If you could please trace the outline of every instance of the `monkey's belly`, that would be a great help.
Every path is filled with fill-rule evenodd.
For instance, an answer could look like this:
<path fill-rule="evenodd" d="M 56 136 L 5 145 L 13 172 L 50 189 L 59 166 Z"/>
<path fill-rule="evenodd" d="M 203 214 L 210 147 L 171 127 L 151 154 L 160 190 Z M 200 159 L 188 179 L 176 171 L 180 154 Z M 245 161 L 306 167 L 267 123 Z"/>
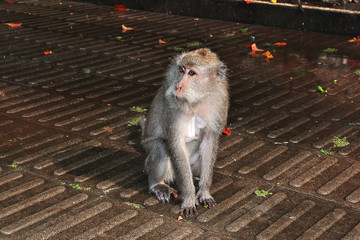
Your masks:
<path fill-rule="evenodd" d="M 187 143 L 198 139 L 200 134 L 200 130 L 206 126 L 206 124 L 204 120 L 198 116 L 193 116 L 189 122 L 188 125 L 187 131 L 185 137 L 185 142 Z"/>

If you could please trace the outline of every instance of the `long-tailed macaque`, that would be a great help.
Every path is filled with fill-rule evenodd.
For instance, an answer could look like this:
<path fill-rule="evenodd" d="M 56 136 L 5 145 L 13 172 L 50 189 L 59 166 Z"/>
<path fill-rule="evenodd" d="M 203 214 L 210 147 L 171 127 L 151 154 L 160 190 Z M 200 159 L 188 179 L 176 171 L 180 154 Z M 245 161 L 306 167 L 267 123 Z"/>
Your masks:
<path fill-rule="evenodd" d="M 180 214 L 187 217 L 196 214 L 196 208 L 199 202 L 212 208 L 216 203 L 210 193 L 210 188 L 212 181 L 213 166 L 216 159 L 218 147 L 218 138 L 226 123 L 229 103 L 228 90 L 228 81 L 226 77 L 226 67 L 223 62 L 219 60 L 218 56 L 209 49 L 204 48 L 177 55 L 172 61 L 167 72 L 165 81 L 156 94 L 144 124 L 142 144 L 146 152 L 145 171 L 148 175 L 150 191 L 154 193 L 159 201 L 168 203 L 171 195 L 177 196 L 177 191 L 167 184 L 174 182 L 179 186 L 182 198 Z M 196 193 L 193 178 L 199 177 L 199 187 Z"/>

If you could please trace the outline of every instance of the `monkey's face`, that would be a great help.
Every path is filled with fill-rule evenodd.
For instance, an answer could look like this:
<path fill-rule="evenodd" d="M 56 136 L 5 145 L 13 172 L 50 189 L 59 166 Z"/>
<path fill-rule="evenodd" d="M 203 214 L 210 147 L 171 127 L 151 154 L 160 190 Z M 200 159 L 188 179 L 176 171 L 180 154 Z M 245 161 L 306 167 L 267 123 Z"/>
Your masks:
<path fill-rule="evenodd" d="M 184 65 L 178 65 L 178 72 L 179 80 L 175 86 L 175 94 L 176 98 L 180 101 L 186 101 L 190 103 L 195 103 L 199 101 L 208 95 L 209 81 L 209 77 L 203 73 L 203 69 L 192 66 Z"/>

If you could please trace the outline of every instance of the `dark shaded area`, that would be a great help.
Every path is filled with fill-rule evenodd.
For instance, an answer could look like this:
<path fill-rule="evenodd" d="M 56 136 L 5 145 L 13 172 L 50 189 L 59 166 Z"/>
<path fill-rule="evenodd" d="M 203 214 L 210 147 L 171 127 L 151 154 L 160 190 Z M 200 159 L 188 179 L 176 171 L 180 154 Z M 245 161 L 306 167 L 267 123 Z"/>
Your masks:
<path fill-rule="evenodd" d="M 160 13 L 165 13 L 195 17 L 200 18 L 214 19 L 264 25 L 274 27 L 279 27 L 288 28 L 306 31 L 314 31 L 339 34 L 356 35 L 360 32 L 360 15 L 358 3 L 328 2 L 313 1 L 305 2 L 301 2 L 302 6 L 298 5 L 297 1 L 279 1 L 275 4 L 270 3 L 270 1 L 261 1 L 257 0 L 253 3 L 247 3 L 243 1 L 215 0 L 188 0 L 184 1 L 168 0 L 157 0 L 153 1 L 139 0 L 123 0 L 119 1 L 115 0 L 83 0 L 80 2 L 89 2 L 104 5 L 113 5 L 120 4 L 124 5 L 128 8 L 155 12 Z"/>

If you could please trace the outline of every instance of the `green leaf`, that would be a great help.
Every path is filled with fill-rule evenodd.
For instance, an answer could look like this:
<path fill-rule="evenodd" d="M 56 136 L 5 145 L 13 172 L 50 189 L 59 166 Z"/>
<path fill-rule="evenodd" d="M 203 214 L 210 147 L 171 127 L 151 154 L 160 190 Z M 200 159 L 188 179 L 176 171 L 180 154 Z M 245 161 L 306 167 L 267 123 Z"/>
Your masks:
<path fill-rule="evenodd" d="M 327 90 L 324 90 L 321 86 L 317 86 L 317 90 L 323 94 L 327 94 Z"/>
<path fill-rule="evenodd" d="M 130 121 L 128 121 L 128 126 L 138 126 L 139 122 L 140 121 L 145 118 L 143 117 L 145 116 L 141 116 L 141 117 L 136 118 Z"/>
<path fill-rule="evenodd" d="M 321 149 L 320 152 L 321 153 L 325 155 L 333 155 L 334 153 L 335 152 L 330 152 L 323 149 Z"/>
<path fill-rule="evenodd" d="M 360 76 L 360 69 L 357 69 L 353 72 L 358 76 Z"/>
<path fill-rule="evenodd" d="M 350 144 L 346 139 L 347 139 L 346 137 L 342 138 L 342 139 L 338 137 L 333 137 L 335 138 L 331 141 L 333 142 L 335 147 L 344 147 Z"/>
<path fill-rule="evenodd" d="M 139 107 L 140 106 L 132 106 L 134 107 L 130 108 L 130 111 L 139 112 L 140 113 L 148 111 L 148 109 Z"/>
<path fill-rule="evenodd" d="M 74 189 L 84 191 L 88 191 L 92 189 L 90 187 L 86 188 L 81 186 L 78 184 L 70 183 L 63 181 L 59 182 L 64 185 L 70 186 L 70 187 Z"/>
<path fill-rule="evenodd" d="M 183 51 L 185 49 L 181 47 L 174 47 L 174 50 L 177 51 Z"/>
<path fill-rule="evenodd" d="M 248 28 L 239 28 L 239 31 L 243 33 L 246 33 L 248 30 Z"/>
<path fill-rule="evenodd" d="M 118 36 L 114 38 L 118 40 L 120 40 L 124 38 L 122 36 Z"/>
<path fill-rule="evenodd" d="M 265 190 L 256 190 L 254 193 L 259 197 L 265 197 L 269 195 L 270 195 L 274 194 Z"/>
<path fill-rule="evenodd" d="M 187 46 L 188 47 L 194 47 L 202 45 L 202 43 L 201 43 L 197 41 L 197 42 L 188 43 Z"/>
<path fill-rule="evenodd" d="M 192 223 L 191 219 L 190 221 L 189 219 L 188 221 L 184 219 L 184 222 L 189 225 L 193 224 Z"/>
<path fill-rule="evenodd" d="M 129 206 L 131 206 L 137 209 L 139 209 L 144 208 L 144 207 L 138 204 L 127 202 L 123 203 Z"/>
<path fill-rule="evenodd" d="M 16 169 L 22 170 L 22 166 L 21 168 L 20 165 L 15 163 L 11 163 L 13 164 L 8 165 L 8 167 Z"/>
<path fill-rule="evenodd" d="M 337 52 L 337 49 L 335 48 L 326 48 L 328 49 L 324 49 L 323 52 L 328 53 L 333 53 Z"/>

